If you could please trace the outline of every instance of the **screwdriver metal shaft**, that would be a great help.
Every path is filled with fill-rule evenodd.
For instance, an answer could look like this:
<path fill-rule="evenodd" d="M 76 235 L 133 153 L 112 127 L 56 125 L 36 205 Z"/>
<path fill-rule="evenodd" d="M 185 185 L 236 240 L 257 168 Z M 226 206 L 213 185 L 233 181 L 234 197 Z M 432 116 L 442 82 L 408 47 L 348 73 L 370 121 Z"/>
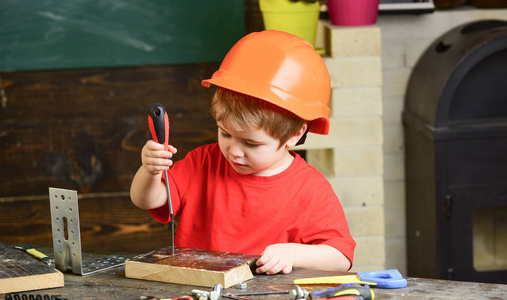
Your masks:
<path fill-rule="evenodd" d="M 171 198 L 170 191 L 168 176 L 167 170 L 164 170 L 165 182 L 167 193 L 168 201 L 169 213 L 171 221 L 170 220 L 171 226 L 171 244 L 172 252 L 173 256 L 175 254 L 174 237 L 175 236 L 174 229 L 175 222 L 174 221 L 174 215 L 173 211 Z"/>

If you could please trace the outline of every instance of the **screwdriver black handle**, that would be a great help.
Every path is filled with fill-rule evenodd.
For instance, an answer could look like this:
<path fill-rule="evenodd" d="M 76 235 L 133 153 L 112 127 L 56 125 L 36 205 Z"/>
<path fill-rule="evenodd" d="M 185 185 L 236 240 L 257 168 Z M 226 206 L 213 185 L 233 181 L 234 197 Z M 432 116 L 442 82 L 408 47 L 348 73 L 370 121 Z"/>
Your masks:
<path fill-rule="evenodd" d="M 162 104 L 156 103 L 150 108 L 148 118 L 149 125 L 151 134 L 154 141 L 164 145 L 166 150 L 168 149 L 169 135 L 169 119 L 166 111 Z"/>
<path fill-rule="evenodd" d="M 368 300 L 372 300 L 376 297 L 373 291 L 367 284 L 359 283 L 347 283 L 336 287 L 328 289 L 324 291 L 310 293 L 310 299 L 323 299 L 336 298 L 342 296 L 357 296 L 361 299 Z"/>

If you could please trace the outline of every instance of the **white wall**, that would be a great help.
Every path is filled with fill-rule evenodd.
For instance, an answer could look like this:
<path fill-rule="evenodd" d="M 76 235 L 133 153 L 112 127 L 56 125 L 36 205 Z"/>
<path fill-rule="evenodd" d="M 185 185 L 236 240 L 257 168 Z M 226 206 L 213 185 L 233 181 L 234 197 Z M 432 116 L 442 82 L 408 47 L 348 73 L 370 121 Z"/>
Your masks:
<path fill-rule="evenodd" d="M 380 15 L 377 22 L 382 34 L 382 90 L 383 116 L 382 114 L 384 140 L 383 145 L 384 177 L 385 249 L 386 256 L 385 265 L 386 269 L 396 268 L 406 275 L 405 201 L 404 148 L 403 128 L 401 118 L 404 102 L 404 97 L 407 83 L 412 70 L 421 54 L 425 51 L 426 47 L 438 37 L 456 26 L 473 21 L 487 19 L 496 19 L 507 20 L 507 9 L 478 9 L 471 7 L 464 6 L 448 11 L 440 10 L 431 14 L 413 15 Z"/>
<path fill-rule="evenodd" d="M 344 208 L 351 232 L 357 243 L 353 271 L 370 271 L 395 268 L 406 275 L 406 244 L 404 144 L 402 118 L 405 92 L 409 77 L 420 56 L 433 41 L 450 29 L 468 22 L 487 19 L 507 20 L 507 9 L 479 9 L 467 6 L 462 6 L 452 10 L 438 10 L 431 14 L 409 15 L 379 15 L 376 25 L 360 27 L 343 27 L 331 25 L 329 21 L 320 22 L 317 38 L 317 47 L 325 48 L 324 57 L 332 79 L 331 114 L 331 130 L 329 136 L 311 135 L 302 148 L 308 150 L 308 162 L 324 173 L 333 186 Z"/>
<path fill-rule="evenodd" d="M 382 131 L 382 86 L 381 49 L 381 31 L 377 25 L 358 27 L 344 27 L 334 26 L 327 22 L 322 22 L 321 43 L 326 53 L 324 57 L 331 79 L 331 123 L 329 136 L 310 134 L 305 144 L 297 147 L 307 150 L 307 161 L 321 171 L 330 182 L 342 205 L 352 234 L 357 244 L 354 255 L 353 271 L 381 270 L 385 269 L 385 242 L 384 209 Z"/>

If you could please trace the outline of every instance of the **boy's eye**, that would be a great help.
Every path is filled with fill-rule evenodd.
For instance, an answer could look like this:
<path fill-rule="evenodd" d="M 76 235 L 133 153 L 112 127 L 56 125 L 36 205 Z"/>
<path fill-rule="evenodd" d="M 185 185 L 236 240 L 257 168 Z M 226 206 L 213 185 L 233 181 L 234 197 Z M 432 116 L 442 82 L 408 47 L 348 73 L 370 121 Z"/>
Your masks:
<path fill-rule="evenodd" d="M 245 145 L 248 147 L 255 148 L 253 147 L 257 147 L 260 145 L 256 144 L 253 144 L 247 141 L 245 141 Z"/>
<path fill-rule="evenodd" d="M 244 142 L 243 143 L 248 147 L 252 148 L 260 146 L 259 144 L 253 143 L 248 140 L 244 140 Z M 224 138 L 230 138 L 231 136 L 231 135 L 221 130 L 220 131 L 220 135 Z"/>

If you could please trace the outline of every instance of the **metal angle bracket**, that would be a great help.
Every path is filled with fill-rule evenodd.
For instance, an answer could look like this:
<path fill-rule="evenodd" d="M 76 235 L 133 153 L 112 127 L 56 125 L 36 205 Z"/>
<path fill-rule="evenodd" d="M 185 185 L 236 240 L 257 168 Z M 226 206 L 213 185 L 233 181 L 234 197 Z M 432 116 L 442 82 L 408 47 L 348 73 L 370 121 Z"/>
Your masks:
<path fill-rule="evenodd" d="M 126 258 L 119 255 L 113 255 L 87 262 L 82 261 L 78 203 L 77 191 L 49 187 L 49 193 L 50 201 L 53 244 L 55 267 L 62 272 L 70 272 L 84 276 L 112 268 L 124 265 Z"/>

